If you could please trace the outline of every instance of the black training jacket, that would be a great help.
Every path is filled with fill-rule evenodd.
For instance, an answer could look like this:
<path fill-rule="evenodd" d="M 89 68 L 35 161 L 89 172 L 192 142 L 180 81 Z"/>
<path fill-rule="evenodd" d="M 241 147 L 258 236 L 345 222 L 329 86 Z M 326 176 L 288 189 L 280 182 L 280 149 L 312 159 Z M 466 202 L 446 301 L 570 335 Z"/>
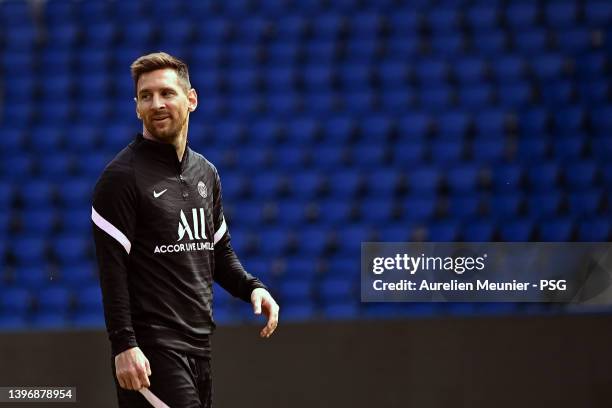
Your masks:
<path fill-rule="evenodd" d="M 140 134 L 114 158 L 104 170 L 95 187 L 92 208 L 93 232 L 100 275 L 106 324 L 114 355 L 137 345 L 157 345 L 202 355 L 209 355 L 209 335 L 215 328 L 212 313 L 212 284 L 214 280 L 233 295 L 248 302 L 253 289 L 264 286 L 260 281 L 245 271 L 230 244 L 230 236 L 223 213 L 220 178 L 215 167 L 201 155 L 186 147 L 182 162 L 178 161 L 174 146 L 145 139 Z"/>

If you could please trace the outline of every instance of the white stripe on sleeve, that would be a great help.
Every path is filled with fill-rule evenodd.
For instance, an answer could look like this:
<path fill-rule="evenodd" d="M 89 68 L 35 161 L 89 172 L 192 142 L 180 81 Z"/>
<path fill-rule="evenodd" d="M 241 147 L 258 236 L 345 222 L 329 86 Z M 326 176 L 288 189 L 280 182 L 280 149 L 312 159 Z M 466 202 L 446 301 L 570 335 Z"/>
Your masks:
<path fill-rule="evenodd" d="M 128 238 L 118 229 L 108 221 L 105 219 L 92 207 L 92 221 L 101 229 L 120 243 L 125 249 L 129 255 L 131 248 L 131 244 Z"/>
<path fill-rule="evenodd" d="M 215 244 L 223 237 L 227 230 L 227 227 L 225 219 L 223 217 L 223 221 L 221 225 L 214 235 L 214 244 Z"/>

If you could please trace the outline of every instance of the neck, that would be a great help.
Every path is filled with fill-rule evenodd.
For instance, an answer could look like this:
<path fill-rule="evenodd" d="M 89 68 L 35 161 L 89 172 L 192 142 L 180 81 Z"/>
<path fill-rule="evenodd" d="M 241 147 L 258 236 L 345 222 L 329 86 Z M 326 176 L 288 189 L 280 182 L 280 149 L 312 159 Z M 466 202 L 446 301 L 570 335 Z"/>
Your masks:
<path fill-rule="evenodd" d="M 158 138 L 154 136 L 143 126 L 143 137 L 146 139 L 156 141 L 156 142 L 172 144 L 174 147 L 179 161 L 182 161 L 183 156 L 186 149 L 187 133 L 187 129 L 186 127 L 174 137 L 165 140 Z"/>

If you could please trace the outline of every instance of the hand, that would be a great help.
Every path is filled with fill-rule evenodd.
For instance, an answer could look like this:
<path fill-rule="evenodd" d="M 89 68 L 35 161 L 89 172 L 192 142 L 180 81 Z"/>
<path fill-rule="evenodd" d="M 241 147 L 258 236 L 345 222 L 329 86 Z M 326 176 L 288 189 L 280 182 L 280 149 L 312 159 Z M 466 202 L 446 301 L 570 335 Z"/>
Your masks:
<path fill-rule="evenodd" d="M 270 337 L 275 330 L 278 324 L 279 312 L 279 306 L 267 290 L 260 288 L 255 288 L 251 294 L 251 302 L 253 306 L 254 313 L 257 315 L 261 314 L 263 308 L 264 315 L 268 318 L 266 326 L 261 330 L 260 335 L 261 337 L 266 338 Z"/>
<path fill-rule="evenodd" d="M 139 390 L 144 387 L 150 387 L 150 382 L 148 377 L 152 374 L 148 360 L 138 346 L 124 351 L 116 356 L 115 357 L 116 376 L 121 387 L 130 390 Z"/>

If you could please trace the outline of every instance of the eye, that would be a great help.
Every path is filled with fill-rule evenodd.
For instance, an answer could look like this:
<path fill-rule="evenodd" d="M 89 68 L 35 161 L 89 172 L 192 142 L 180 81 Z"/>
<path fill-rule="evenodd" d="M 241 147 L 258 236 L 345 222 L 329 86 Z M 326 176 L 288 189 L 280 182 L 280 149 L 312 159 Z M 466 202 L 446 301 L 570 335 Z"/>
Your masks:
<path fill-rule="evenodd" d="M 165 97 L 171 97 L 175 95 L 175 92 L 171 90 L 165 90 L 162 92 L 162 96 Z"/>
<path fill-rule="evenodd" d="M 140 100 L 142 101 L 146 101 L 150 99 L 150 94 L 141 94 L 140 96 Z"/>

